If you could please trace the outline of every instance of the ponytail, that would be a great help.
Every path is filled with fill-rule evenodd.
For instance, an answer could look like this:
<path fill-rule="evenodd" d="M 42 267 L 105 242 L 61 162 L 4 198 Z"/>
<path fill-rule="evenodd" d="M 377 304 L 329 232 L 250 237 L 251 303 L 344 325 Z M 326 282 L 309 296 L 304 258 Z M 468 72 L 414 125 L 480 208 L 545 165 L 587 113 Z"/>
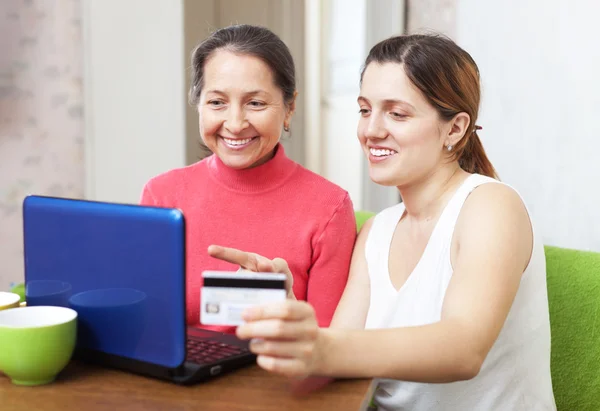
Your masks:
<path fill-rule="evenodd" d="M 460 167 L 467 172 L 481 174 L 495 179 L 499 179 L 495 169 L 488 158 L 486 154 L 480 139 L 475 128 L 470 136 L 465 136 L 466 141 L 462 149 L 457 149 L 458 160 Z"/>

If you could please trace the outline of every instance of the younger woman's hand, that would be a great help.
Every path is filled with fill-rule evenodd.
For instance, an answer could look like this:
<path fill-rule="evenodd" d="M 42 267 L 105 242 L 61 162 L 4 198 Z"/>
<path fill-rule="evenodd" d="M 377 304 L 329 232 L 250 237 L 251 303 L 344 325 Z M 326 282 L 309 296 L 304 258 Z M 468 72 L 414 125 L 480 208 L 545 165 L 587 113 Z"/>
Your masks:
<path fill-rule="evenodd" d="M 313 307 L 304 301 L 287 300 L 282 302 L 253 307 L 246 310 L 242 315 L 246 323 L 238 327 L 236 333 L 239 339 L 250 340 L 250 350 L 258 356 L 257 361 L 258 365 L 266 370 L 291 377 L 303 378 L 318 372 L 322 364 L 322 354 L 324 347 L 323 336 L 318 325 Z"/>

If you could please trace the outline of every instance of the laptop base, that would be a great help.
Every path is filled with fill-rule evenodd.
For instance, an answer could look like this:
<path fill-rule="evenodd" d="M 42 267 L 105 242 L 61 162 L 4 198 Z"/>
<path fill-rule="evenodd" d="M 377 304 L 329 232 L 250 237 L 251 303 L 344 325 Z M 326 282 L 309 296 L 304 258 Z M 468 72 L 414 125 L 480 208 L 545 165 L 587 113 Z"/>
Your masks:
<path fill-rule="evenodd" d="M 187 361 L 177 368 L 172 368 L 94 350 L 83 348 L 77 348 L 74 353 L 74 359 L 84 362 L 134 373 L 139 375 L 171 382 L 180 385 L 192 385 L 206 381 L 250 365 L 255 364 L 256 358 L 254 354 L 247 352 L 241 355 L 227 358 L 221 361 L 207 364 L 201 364 Z M 204 338 L 213 341 L 221 341 L 227 344 L 242 345 L 246 343 L 230 335 L 199 329 L 191 329 L 192 339 L 200 339 Z"/>

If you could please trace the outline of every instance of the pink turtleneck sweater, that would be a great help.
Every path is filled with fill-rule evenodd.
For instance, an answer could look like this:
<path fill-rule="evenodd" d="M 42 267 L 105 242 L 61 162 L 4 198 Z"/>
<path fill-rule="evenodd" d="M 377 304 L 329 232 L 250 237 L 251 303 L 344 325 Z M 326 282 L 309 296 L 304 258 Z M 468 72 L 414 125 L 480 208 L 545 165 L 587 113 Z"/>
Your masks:
<path fill-rule="evenodd" d="M 294 276 L 293 290 L 297 299 L 309 301 L 315 309 L 319 325 L 328 327 L 347 280 L 351 255 L 356 235 L 356 227 L 353 206 L 348 193 L 333 183 L 295 163 L 285 155 L 283 146 L 279 145 L 273 159 L 255 168 L 238 170 L 227 167 L 215 154 L 187 167 L 172 170 L 151 179 L 143 189 L 141 204 L 178 208 L 183 211 L 186 220 L 187 286 L 187 324 L 195 325 L 199 324 L 200 290 L 202 283 L 201 272 L 205 270 L 238 270 L 234 265 L 208 256 L 207 249 L 210 244 L 222 245 L 260 254 L 271 259 L 279 257 L 287 261 Z M 202 326 L 216 331 L 233 332 L 233 327 Z"/>

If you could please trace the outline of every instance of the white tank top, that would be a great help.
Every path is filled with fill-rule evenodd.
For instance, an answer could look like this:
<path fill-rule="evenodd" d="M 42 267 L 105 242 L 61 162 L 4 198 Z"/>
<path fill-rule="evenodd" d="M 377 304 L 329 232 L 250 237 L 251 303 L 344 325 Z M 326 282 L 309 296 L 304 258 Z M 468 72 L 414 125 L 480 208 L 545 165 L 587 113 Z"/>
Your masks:
<path fill-rule="evenodd" d="M 543 244 L 537 240 L 534 229 L 534 245 L 530 262 L 523 274 L 518 291 L 506 321 L 496 341 L 485 360 L 478 375 L 470 381 L 430 384 L 384 379 L 374 379 L 375 388 L 374 399 L 380 410 L 442 411 L 521 411 L 556 410 L 551 381 L 550 366 L 550 330 L 546 280 L 546 270 Z M 366 242 L 365 251 L 370 281 L 370 303 L 366 324 L 366 329 L 403 327 L 423 325 L 439 321 L 446 290 L 453 273 L 450 256 L 451 240 L 460 210 L 471 191 L 481 184 L 499 181 L 474 173 L 459 187 L 444 209 L 433 231 L 420 260 L 400 290 L 396 291 L 390 280 L 388 268 L 389 252 L 394 231 L 405 209 L 402 203 L 384 210 L 375 217 Z"/>

